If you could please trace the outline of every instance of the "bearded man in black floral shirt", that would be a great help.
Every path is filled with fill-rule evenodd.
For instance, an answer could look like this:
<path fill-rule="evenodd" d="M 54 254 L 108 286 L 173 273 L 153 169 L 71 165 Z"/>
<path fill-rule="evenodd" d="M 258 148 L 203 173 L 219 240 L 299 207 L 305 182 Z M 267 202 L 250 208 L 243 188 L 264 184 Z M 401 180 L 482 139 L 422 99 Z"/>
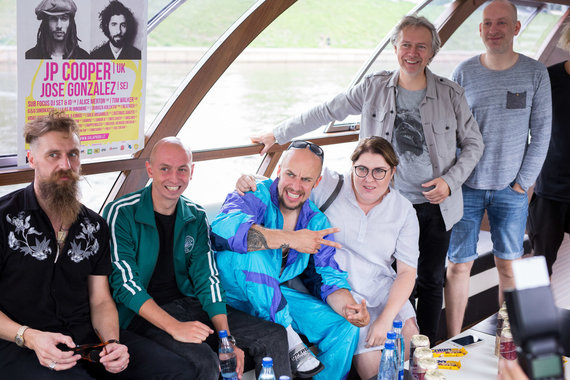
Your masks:
<path fill-rule="evenodd" d="M 28 161 L 34 172 L 34 182 L 27 187 L 0 198 L 0 373 L 3 379 L 90 379 L 94 378 L 139 379 L 145 378 L 178 379 L 188 378 L 184 360 L 150 341 L 127 331 L 120 331 L 116 307 L 109 292 L 108 277 L 111 271 L 108 228 L 103 218 L 79 203 L 78 184 L 80 169 L 80 143 L 78 126 L 74 120 L 55 111 L 48 116 L 35 119 L 25 126 L 24 135 L 29 146 Z M 76 345 L 102 343 L 88 354 L 88 350 Z"/>

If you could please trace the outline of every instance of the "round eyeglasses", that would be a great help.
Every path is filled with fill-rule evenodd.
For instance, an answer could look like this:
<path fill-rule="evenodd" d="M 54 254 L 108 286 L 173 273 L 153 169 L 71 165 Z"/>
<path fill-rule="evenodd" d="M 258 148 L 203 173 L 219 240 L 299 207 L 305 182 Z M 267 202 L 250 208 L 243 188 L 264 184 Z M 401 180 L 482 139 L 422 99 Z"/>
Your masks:
<path fill-rule="evenodd" d="M 370 170 L 368 167 L 360 165 L 356 165 L 355 167 L 354 165 L 354 171 L 357 176 L 361 178 L 366 178 Z M 387 174 L 388 170 L 381 168 L 375 168 L 371 170 L 372 172 L 372 177 L 376 180 L 383 180 L 386 176 L 386 172 Z"/>

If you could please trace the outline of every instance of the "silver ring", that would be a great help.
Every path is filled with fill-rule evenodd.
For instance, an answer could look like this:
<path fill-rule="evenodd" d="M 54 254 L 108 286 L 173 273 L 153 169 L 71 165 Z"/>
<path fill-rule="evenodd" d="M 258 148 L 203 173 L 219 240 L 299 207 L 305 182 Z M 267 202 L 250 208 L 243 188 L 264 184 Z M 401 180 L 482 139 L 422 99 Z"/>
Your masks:
<path fill-rule="evenodd" d="M 57 363 L 55 362 L 57 361 L 52 361 L 49 366 L 50 370 L 54 370 L 55 367 Z"/>
<path fill-rule="evenodd" d="M 121 371 L 123 371 L 126 367 L 126 365 L 124 365 L 121 367 Z"/>

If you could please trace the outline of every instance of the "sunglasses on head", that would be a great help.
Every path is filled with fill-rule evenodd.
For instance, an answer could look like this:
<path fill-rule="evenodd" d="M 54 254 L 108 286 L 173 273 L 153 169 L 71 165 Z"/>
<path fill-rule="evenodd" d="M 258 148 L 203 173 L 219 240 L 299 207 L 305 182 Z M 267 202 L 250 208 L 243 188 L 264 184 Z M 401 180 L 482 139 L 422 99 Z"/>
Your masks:
<path fill-rule="evenodd" d="M 298 149 L 304 149 L 308 147 L 311 151 L 312 152 L 323 161 L 324 157 L 324 152 L 322 148 L 316 144 L 313 143 L 309 141 L 299 140 L 295 140 L 297 141 L 292 141 L 287 150 L 289 150 L 293 148 Z"/>

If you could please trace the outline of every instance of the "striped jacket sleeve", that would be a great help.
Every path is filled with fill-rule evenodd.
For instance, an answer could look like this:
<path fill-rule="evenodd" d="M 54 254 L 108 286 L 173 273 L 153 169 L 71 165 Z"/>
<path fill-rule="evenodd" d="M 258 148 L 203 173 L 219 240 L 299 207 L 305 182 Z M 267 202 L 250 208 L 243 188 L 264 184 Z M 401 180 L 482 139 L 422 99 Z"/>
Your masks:
<path fill-rule="evenodd" d="M 195 237 L 195 244 L 190 254 L 190 262 L 188 268 L 188 276 L 191 280 L 193 284 L 195 295 L 201 303 L 204 310 L 208 314 L 210 318 L 218 314 L 226 314 L 225 295 L 220 283 L 219 274 L 213 252 L 211 248 L 209 235 L 210 231 L 209 225 L 204 213 L 198 220 L 197 233 Z"/>
<path fill-rule="evenodd" d="M 151 298 L 141 280 L 139 270 L 136 259 L 137 253 L 137 232 L 135 228 L 134 218 L 128 216 L 130 210 L 134 209 L 136 204 L 140 201 L 141 193 L 136 193 L 131 196 L 121 199 L 106 206 L 104 210 L 103 215 L 109 226 L 111 239 L 111 260 L 113 267 L 113 271 L 110 277 L 110 281 L 113 291 L 113 297 L 118 304 L 123 304 L 131 310 L 137 313 L 144 302 Z"/>

